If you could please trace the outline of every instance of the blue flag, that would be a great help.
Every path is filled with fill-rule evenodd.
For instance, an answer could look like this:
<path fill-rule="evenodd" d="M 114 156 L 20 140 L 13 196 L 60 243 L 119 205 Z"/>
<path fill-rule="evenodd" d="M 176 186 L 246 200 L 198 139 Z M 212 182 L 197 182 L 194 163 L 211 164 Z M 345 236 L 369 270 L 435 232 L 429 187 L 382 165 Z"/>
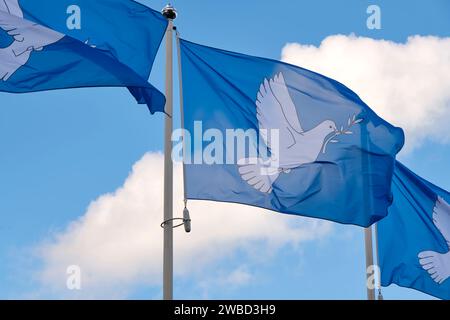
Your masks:
<path fill-rule="evenodd" d="M 181 45 L 184 94 L 184 125 L 186 132 L 186 145 L 185 165 L 187 198 L 192 199 L 212 200 L 245 204 L 269 209 L 283 213 L 321 218 L 343 223 L 367 226 L 384 217 L 391 202 L 391 181 L 396 153 L 402 148 L 404 138 L 402 130 L 394 127 L 380 118 L 353 92 L 338 82 L 316 73 L 277 61 L 240 54 L 208 47 L 182 40 Z"/>
<path fill-rule="evenodd" d="M 450 193 L 438 187 L 418 176 L 397 161 L 395 168 L 392 188 L 394 200 L 389 210 L 389 215 L 378 224 L 378 237 L 382 286 L 387 286 L 393 283 L 401 286 L 415 289 L 443 299 L 450 299 Z"/>
<path fill-rule="evenodd" d="M 57 0 L 1 0 L 0 5 L 0 91 L 18 93 L 67 88 L 105 86 L 117 86 L 128 87 L 139 103 L 147 104 L 152 113 L 164 110 L 165 99 L 162 93 L 148 83 L 151 68 L 167 26 L 167 20 L 159 13 L 134 1 L 128 0 Z"/>

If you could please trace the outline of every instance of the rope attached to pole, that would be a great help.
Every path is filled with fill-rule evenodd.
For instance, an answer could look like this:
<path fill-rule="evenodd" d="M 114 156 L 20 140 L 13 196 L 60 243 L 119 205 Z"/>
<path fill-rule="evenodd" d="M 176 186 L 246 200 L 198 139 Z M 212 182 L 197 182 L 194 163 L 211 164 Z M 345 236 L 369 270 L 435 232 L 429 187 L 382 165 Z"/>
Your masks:
<path fill-rule="evenodd" d="M 178 59 L 179 81 L 180 110 L 182 135 L 183 159 L 183 197 L 184 206 L 183 213 L 183 218 L 175 218 L 164 221 L 161 225 L 162 228 L 165 228 L 168 223 L 175 221 L 183 221 L 178 224 L 171 227 L 176 228 L 184 225 L 185 230 L 187 233 L 191 232 L 191 220 L 189 211 L 187 207 L 188 202 L 186 188 L 185 162 L 186 156 L 186 150 L 184 120 L 184 113 L 183 94 L 182 73 L 181 62 L 180 39 L 180 35 L 175 25 L 172 30 L 175 31 L 176 36 Z"/>

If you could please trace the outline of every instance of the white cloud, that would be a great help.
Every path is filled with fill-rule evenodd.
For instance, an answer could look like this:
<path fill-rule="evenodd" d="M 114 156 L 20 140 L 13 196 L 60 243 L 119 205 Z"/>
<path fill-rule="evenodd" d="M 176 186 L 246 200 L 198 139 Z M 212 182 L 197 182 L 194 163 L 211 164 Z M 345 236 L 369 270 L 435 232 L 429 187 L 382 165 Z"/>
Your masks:
<path fill-rule="evenodd" d="M 450 116 L 450 38 L 441 38 L 430 36 L 411 36 L 405 44 L 354 36 L 335 35 L 325 38 L 319 47 L 292 43 L 285 46 L 282 52 L 282 60 L 323 74 L 342 82 L 354 91 L 374 110 L 382 117 L 393 124 L 401 127 L 405 130 L 406 138 L 406 152 L 420 145 L 427 139 L 441 143 L 450 143 L 450 127 L 448 123 Z"/>
<path fill-rule="evenodd" d="M 252 279 L 253 278 L 252 273 L 251 273 L 242 266 L 234 270 L 221 280 L 224 285 L 229 286 L 238 286 L 249 283 Z"/>
<path fill-rule="evenodd" d="M 204 299 L 211 299 L 211 293 L 215 293 L 219 291 L 223 294 L 224 293 L 230 293 L 230 291 L 233 291 L 249 284 L 253 281 L 262 281 L 251 271 L 251 267 L 245 265 L 241 265 L 233 269 L 229 267 L 227 270 L 223 270 L 219 269 L 212 275 L 204 275 L 198 279 L 196 291 L 197 291 L 196 296 L 200 296 Z"/>
<path fill-rule="evenodd" d="M 161 285 L 162 263 L 162 238 L 163 232 L 160 226 L 162 219 L 163 159 L 161 154 L 147 154 L 135 164 L 131 173 L 122 187 L 111 194 L 104 195 L 92 202 L 84 215 L 50 240 L 40 246 L 38 251 L 43 263 L 43 268 L 39 274 L 39 278 L 45 288 L 50 289 L 59 296 L 116 298 L 126 296 L 136 285 L 157 286 Z M 310 219 L 272 213 L 264 210 L 241 205 L 199 201 L 190 201 L 189 206 L 193 222 L 193 232 L 187 235 L 182 228 L 175 230 L 175 277 L 186 276 L 204 278 L 210 266 L 231 257 L 238 251 L 243 252 L 248 260 L 262 259 L 260 252 L 263 250 L 264 260 L 284 245 L 291 245 L 295 248 L 303 242 L 327 236 L 331 229 L 331 223 Z M 233 266 L 234 270 L 222 270 L 216 275 L 223 278 L 216 283 L 225 286 L 246 285 L 252 278 L 251 269 Z M 66 290 L 66 269 L 68 265 L 79 265 L 82 270 L 82 291 L 76 295 Z M 179 178 L 174 189 L 176 205 L 173 212 L 177 217 L 182 215 L 182 194 Z M 181 177 L 181 166 L 176 166 L 175 177 Z"/>

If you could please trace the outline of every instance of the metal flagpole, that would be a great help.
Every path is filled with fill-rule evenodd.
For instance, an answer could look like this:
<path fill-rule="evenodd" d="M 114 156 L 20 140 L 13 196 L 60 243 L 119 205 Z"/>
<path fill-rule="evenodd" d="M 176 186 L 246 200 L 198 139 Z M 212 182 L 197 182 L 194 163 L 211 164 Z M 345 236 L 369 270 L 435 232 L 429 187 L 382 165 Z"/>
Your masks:
<path fill-rule="evenodd" d="M 381 283 L 381 272 L 380 265 L 379 256 L 378 233 L 378 223 L 376 223 L 374 227 L 375 239 L 375 245 L 376 261 L 377 267 L 378 265 L 377 272 L 377 289 L 378 293 L 377 300 L 382 300 L 384 299 L 382 294 Z"/>
<path fill-rule="evenodd" d="M 163 260 L 163 296 L 164 300 L 173 300 L 173 174 L 172 151 L 172 143 L 171 139 L 173 128 L 173 21 L 176 17 L 176 10 L 169 4 L 162 10 L 162 14 L 168 19 L 168 25 L 166 33 L 166 88 L 165 92 L 166 98 L 166 104 L 165 108 L 166 116 L 165 120 L 164 153 L 164 221 L 163 225 L 164 229 Z"/>
<path fill-rule="evenodd" d="M 375 300 L 375 291 L 373 287 L 372 290 L 369 286 L 369 279 L 372 275 L 368 272 L 373 268 L 374 263 L 373 256 L 372 232 L 372 228 L 371 226 L 365 229 L 365 244 L 366 266 L 366 277 L 367 299 L 370 300 Z"/>

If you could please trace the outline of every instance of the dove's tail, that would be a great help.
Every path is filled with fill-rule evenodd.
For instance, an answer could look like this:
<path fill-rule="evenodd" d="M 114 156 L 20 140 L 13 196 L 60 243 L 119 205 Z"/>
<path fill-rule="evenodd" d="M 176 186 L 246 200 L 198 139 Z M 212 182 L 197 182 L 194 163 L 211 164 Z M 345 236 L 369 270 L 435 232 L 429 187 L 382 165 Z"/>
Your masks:
<path fill-rule="evenodd" d="M 256 189 L 264 193 L 272 193 L 272 185 L 274 181 L 278 178 L 279 174 L 279 168 L 270 166 L 270 162 L 269 164 L 264 163 L 262 159 L 258 158 L 246 158 L 248 159 L 243 159 L 238 162 L 239 172 L 243 180 L 244 180 Z"/>
<path fill-rule="evenodd" d="M 440 285 L 450 277 L 448 268 L 450 265 L 450 253 L 442 254 L 437 252 L 431 251 L 424 251 L 419 253 L 418 258 L 419 256 L 419 262 L 424 270 L 426 270 L 434 281 Z"/>

